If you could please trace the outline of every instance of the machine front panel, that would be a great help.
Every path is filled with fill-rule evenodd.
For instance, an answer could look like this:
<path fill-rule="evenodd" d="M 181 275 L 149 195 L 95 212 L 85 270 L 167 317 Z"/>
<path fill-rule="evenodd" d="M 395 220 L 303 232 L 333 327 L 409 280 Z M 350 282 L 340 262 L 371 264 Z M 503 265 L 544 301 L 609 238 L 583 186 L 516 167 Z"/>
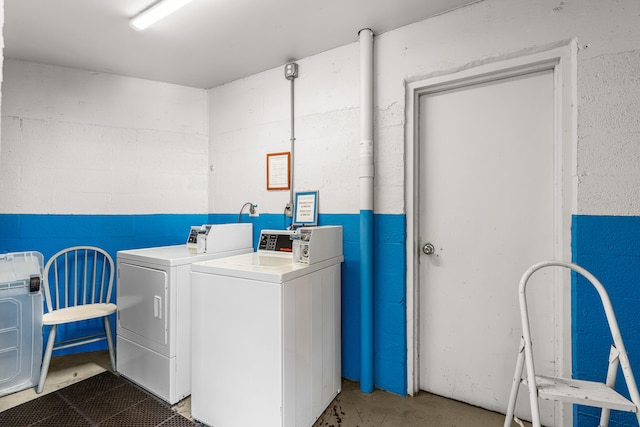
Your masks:
<path fill-rule="evenodd" d="M 117 301 L 118 309 L 118 334 L 134 334 L 140 343 L 147 341 L 164 346 L 168 344 L 168 273 L 162 270 L 124 263 L 120 263 L 119 268 L 118 293 Z"/>

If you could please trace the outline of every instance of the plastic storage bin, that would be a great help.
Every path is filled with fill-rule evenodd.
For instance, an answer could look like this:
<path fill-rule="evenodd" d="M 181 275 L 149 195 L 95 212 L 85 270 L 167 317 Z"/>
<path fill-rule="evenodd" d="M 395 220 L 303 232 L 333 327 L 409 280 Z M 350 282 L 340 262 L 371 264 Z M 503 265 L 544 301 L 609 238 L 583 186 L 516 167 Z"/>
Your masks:
<path fill-rule="evenodd" d="M 42 351 L 42 326 L 43 304 L 41 285 L 43 270 L 43 255 L 38 252 L 20 252 L 16 253 L 0 254 L 0 396 L 36 386 L 39 379 Z"/>

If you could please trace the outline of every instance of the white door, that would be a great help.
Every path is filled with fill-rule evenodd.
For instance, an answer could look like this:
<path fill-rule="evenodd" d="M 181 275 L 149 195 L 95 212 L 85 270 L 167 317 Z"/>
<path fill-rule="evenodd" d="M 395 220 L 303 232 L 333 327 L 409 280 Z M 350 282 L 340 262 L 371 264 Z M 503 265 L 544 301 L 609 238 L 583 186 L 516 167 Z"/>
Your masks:
<path fill-rule="evenodd" d="M 433 243 L 433 254 L 419 256 L 419 387 L 424 390 L 499 412 L 505 413 L 521 332 L 517 292 L 520 275 L 533 263 L 554 257 L 554 79 L 552 70 L 548 70 L 459 87 L 419 96 L 419 229 L 421 245 Z M 555 369 L 554 340 L 554 293 L 550 285 L 536 288 L 536 296 L 547 302 L 539 310 L 533 307 L 534 331 L 544 329 L 539 336 L 534 335 L 537 367 L 540 372 L 553 374 Z M 528 419 L 526 393 L 522 391 L 516 414 Z M 553 425 L 553 406 L 541 407 L 545 425 Z"/>
<path fill-rule="evenodd" d="M 118 334 L 124 334 L 127 338 L 158 352 L 167 357 L 173 357 L 169 347 L 168 332 L 168 273 L 163 270 L 122 262 L 119 266 L 117 305 L 118 305 Z"/>

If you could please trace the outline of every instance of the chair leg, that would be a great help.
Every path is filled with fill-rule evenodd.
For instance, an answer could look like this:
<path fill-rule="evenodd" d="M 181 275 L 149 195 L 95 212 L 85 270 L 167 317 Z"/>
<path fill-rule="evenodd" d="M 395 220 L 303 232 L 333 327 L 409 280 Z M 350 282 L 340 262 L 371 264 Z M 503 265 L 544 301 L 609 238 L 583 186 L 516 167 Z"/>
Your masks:
<path fill-rule="evenodd" d="M 41 367 L 41 371 L 40 375 L 39 382 L 36 389 L 36 393 L 40 394 L 43 390 L 45 381 L 48 371 L 52 353 L 56 335 L 57 325 L 52 325 L 51 329 L 49 333 L 47 345 L 43 359 Z"/>
<path fill-rule="evenodd" d="M 113 372 L 116 372 L 116 364 L 115 353 L 109 318 L 107 315 L 103 319 L 105 331 L 105 335 L 106 335 L 109 352 L 111 362 L 113 370 Z"/>
<path fill-rule="evenodd" d="M 516 366 L 513 379 L 505 420 L 504 427 L 511 427 L 514 415 L 516 402 L 519 389 L 521 383 L 522 375 L 524 364 L 524 341 L 522 338 L 520 342 L 519 352 L 517 358 Z"/>

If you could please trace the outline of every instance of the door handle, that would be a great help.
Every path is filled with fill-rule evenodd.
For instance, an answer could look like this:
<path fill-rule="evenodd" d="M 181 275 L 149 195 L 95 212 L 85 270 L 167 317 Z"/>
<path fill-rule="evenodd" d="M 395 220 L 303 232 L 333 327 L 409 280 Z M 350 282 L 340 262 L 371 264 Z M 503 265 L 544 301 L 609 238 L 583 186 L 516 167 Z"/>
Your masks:
<path fill-rule="evenodd" d="M 155 297 L 154 295 L 154 304 L 153 308 L 154 312 L 154 317 L 160 319 L 162 319 L 162 299 L 161 297 L 156 295 Z"/>
<path fill-rule="evenodd" d="M 435 252 L 435 248 L 433 244 L 429 243 L 426 243 L 422 248 L 422 252 L 426 255 L 431 255 Z"/>

